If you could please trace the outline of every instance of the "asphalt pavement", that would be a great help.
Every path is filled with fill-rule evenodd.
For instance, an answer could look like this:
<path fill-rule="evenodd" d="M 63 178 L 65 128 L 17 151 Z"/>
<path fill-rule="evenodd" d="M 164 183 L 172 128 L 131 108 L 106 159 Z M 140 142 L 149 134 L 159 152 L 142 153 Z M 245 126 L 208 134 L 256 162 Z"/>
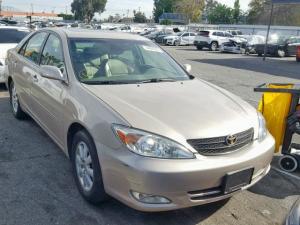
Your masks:
<path fill-rule="evenodd" d="M 229 224 L 252 225 L 282 224 L 293 203 L 300 197 L 300 179 L 296 173 L 291 176 L 281 173 L 277 168 L 274 159 L 274 166 L 269 175 L 251 189 L 236 195 L 228 201 L 168 212 L 156 213 L 143 213 L 132 209 L 113 199 L 98 206 L 93 206 L 85 202 L 78 193 L 72 176 L 70 162 L 61 151 L 40 127 L 33 120 L 17 121 L 12 115 L 9 104 L 8 96 L 2 85 L 0 89 L 0 225 L 39 225 L 68 224 L 72 225 L 117 224 L 125 225 L 146 224 L 161 224 L 188 225 L 203 224 L 224 225 Z M 194 47 L 165 47 L 165 49 L 181 63 L 190 63 L 193 68 L 192 72 L 195 76 L 218 85 L 236 94 L 256 106 L 261 95 L 252 91 L 254 87 L 265 82 L 300 82 L 299 65 L 291 59 L 286 60 L 268 59 L 265 63 L 259 57 L 215 53 L 203 51 L 196 51 Z"/>

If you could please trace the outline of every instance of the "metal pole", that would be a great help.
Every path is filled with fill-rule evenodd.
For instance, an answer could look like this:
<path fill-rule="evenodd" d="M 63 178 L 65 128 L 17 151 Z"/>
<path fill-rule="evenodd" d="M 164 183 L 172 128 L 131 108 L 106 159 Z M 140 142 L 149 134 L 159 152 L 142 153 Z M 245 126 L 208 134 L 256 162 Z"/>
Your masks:
<path fill-rule="evenodd" d="M 267 49 L 269 36 L 271 24 L 272 24 L 273 12 L 274 8 L 274 4 L 272 3 L 271 11 L 268 27 L 267 34 L 264 50 L 264 54 L 263 61 L 267 60 L 266 59 Z"/>

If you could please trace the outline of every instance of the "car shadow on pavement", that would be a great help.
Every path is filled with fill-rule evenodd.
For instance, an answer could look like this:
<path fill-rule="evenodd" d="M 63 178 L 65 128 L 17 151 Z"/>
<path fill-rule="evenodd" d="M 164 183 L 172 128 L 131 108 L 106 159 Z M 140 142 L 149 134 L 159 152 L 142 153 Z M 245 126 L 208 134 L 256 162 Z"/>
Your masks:
<path fill-rule="evenodd" d="M 153 213 L 145 212 L 141 212 L 133 209 L 126 206 L 114 199 L 110 199 L 109 201 L 101 205 L 101 207 L 95 206 L 91 206 L 93 209 L 103 216 L 109 216 L 111 224 L 125 224 L 136 225 L 140 224 L 151 225 L 157 224 L 188 225 L 193 225 L 198 224 L 205 220 L 215 213 L 220 209 L 226 205 L 229 200 L 224 200 L 220 202 L 212 203 L 207 205 L 199 206 L 183 209 L 173 211 L 159 212 L 151 212 Z M 111 215 L 114 214 L 114 216 Z"/>
<path fill-rule="evenodd" d="M 228 67 L 232 68 L 237 69 L 247 70 L 262 73 L 264 73 L 276 76 L 283 76 L 295 79 L 300 79 L 299 68 L 299 63 L 291 61 L 277 60 L 268 58 L 264 63 L 261 58 L 255 57 L 249 57 L 243 56 L 245 57 L 235 58 L 209 59 L 189 59 L 191 61 L 214 65 Z"/>
<path fill-rule="evenodd" d="M 299 180 L 280 172 L 279 169 L 278 171 L 274 165 L 268 175 L 257 184 L 248 190 L 251 192 L 256 194 L 261 195 L 267 196 L 271 198 L 281 199 L 285 199 L 287 197 L 292 196 L 299 195 L 300 185 L 300 184 Z"/>

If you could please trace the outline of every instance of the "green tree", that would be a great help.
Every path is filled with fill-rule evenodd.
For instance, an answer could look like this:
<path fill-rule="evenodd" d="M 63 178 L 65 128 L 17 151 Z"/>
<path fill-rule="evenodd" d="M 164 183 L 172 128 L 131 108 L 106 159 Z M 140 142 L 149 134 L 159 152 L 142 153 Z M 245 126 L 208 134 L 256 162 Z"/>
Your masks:
<path fill-rule="evenodd" d="M 248 19 L 248 23 L 253 24 L 258 22 L 259 18 L 263 13 L 264 12 L 265 0 L 251 0 L 251 2 L 249 4 Z"/>
<path fill-rule="evenodd" d="M 62 14 L 58 14 L 58 16 L 63 18 L 63 20 L 74 20 L 74 16 L 72 14 L 68 14 L 60 13 Z"/>
<path fill-rule="evenodd" d="M 233 13 L 233 18 L 235 23 L 238 24 L 239 22 L 241 13 L 240 4 L 239 0 L 235 0 L 234 4 Z"/>
<path fill-rule="evenodd" d="M 147 17 L 146 19 L 145 13 L 139 12 L 134 11 L 133 14 L 134 12 L 134 17 L 133 21 L 136 23 L 146 23 L 147 21 Z"/>
<path fill-rule="evenodd" d="M 215 24 L 229 24 L 233 23 L 233 12 L 232 8 L 229 7 L 223 4 L 218 3 L 208 14 L 208 19 L 210 23 Z"/>
<path fill-rule="evenodd" d="M 205 0 L 181 0 L 176 3 L 176 11 L 182 13 L 186 15 L 188 19 L 192 22 L 199 22 L 203 11 L 205 6 Z"/>
<path fill-rule="evenodd" d="M 85 20 L 89 23 L 92 19 L 94 15 L 96 12 L 100 13 L 104 12 L 107 1 L 108 0 L 73 0 L 72 5 L 71 3 L 72 12 L 75 16 L 75 19 L 81 20 Z"/>
<path fill-rule="evenodd" d="M 208 16 L 213 9 L 217 6 L 218 2 L 215 0 L 205 0 L 205 4 L 204 15 L 205 20 L 208 20 Z"/>
<path fill-rule="evenodd" d="M 299 26 L 300 24 L 300 6 L 298 5 L 287 4 L 285 5 L 274 5 L 274 14 L 272 22 L 273 25 L 297 26 Z M 268 23 L 271 11 L 271 0 L 252 0 L 249 5 L 248 19 L 248 23 L 251 24 L 266 24 Z"/>
<path fill-rule="evenodd" d="M 206 0 L 205 3 L 205 11 L 208 13 L 215 8 L 218 4 L 218 2 L 214 0 Z"/>
<path fill-rule="evenodd" d="M 177 1 L 181 1 L 179 0 L 154 0 L 154 6 L 153 15 L 155 22 L 159 22 L 159 17 L 164 13 L 170 13 L 174 12 L 174 11 Z"/>

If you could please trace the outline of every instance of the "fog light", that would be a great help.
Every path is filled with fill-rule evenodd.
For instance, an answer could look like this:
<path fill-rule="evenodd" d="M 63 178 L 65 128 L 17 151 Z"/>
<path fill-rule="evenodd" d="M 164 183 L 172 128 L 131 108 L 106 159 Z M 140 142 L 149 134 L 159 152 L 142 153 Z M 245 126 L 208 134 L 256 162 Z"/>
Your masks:
<path fill-rule="evenodd" d="M 168 199 L 164 197 L 160 196 L 153 195 L 141 193 L 133 191 L 131 191 L 132 196 L 138 201 L 143 203 L 150 204 L 167 204 L 172 202 Z"/>

